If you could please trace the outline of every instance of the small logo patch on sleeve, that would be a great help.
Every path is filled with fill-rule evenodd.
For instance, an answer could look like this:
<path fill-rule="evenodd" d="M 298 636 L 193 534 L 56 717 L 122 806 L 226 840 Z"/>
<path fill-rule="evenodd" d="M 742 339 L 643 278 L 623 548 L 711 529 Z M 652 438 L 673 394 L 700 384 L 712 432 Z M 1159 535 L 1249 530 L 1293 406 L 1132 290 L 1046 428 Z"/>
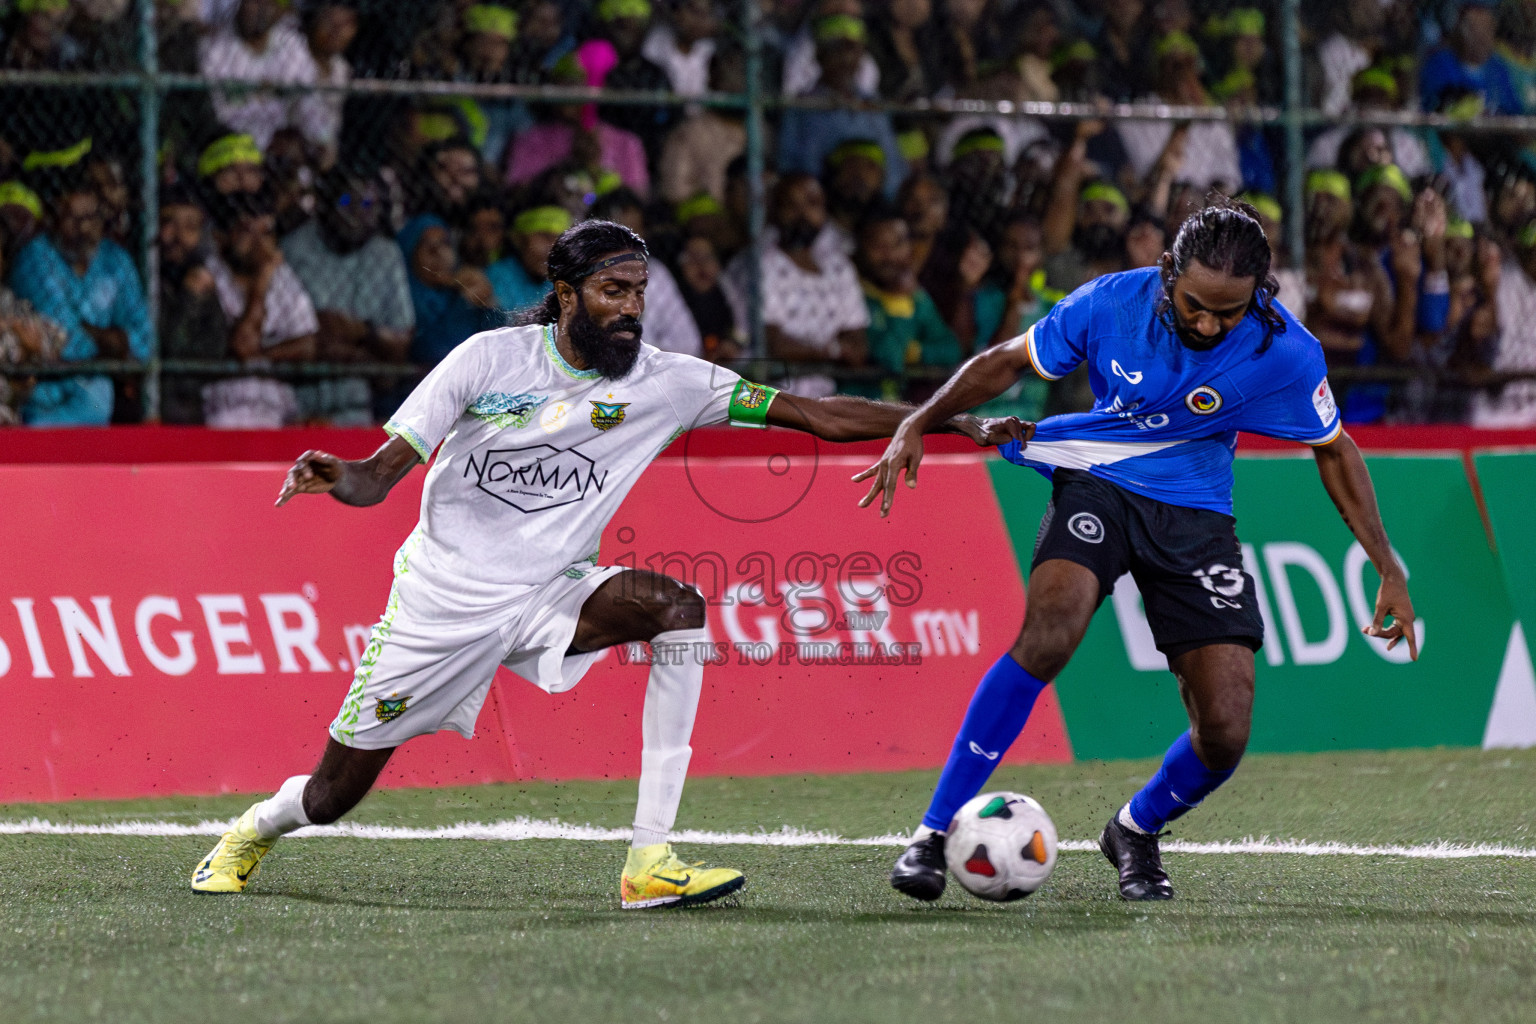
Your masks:
<path fill-rule="evenodd" d="M 1312 392 L 1312 403 L 1323 426 L 1332 426 L 1338 414 L 1337 407 L 1328 382 L 1326 376 Z"/>

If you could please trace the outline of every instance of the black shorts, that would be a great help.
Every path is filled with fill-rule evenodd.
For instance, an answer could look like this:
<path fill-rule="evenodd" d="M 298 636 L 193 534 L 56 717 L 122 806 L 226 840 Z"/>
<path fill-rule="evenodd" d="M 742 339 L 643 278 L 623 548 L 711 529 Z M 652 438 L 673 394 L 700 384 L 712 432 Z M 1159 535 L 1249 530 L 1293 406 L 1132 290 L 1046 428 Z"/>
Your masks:
<path fill-rule="evenodd" d="M 1245 572 L 1233 516 L 1209 510 L 1178 506 L 1142 496 L 1080 470 L 1058 469 L 1053 472 L 1053 496 L 1043 517 L 1032 560 L 1032 569 L 1049 560 L 1064 559 L 1085 566 L 1098 576 L 1100 602 L 1114 590 L 1116 580 L 1130 571 L 1143 597 L 1148 623 L 1159 650 L 1169 658 L 1213 643 L 1236 643 L 1258 650 L 1263 641 L 1263 623 L 1256 604 L 1254 580 Z"/>

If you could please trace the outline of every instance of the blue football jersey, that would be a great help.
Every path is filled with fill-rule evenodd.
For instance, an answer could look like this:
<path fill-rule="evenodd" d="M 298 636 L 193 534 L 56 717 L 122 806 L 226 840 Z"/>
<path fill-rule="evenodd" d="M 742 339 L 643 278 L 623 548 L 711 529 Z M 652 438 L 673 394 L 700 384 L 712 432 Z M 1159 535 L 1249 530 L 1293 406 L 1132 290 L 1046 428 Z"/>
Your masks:
<path fill-rule="evenodd" d="M 1232 464 L 1239 430 L 1315 445 L 1327 444 L 1338 436 L 1342 424 L 1329 386 L 1320 343 L 1276 302 L 1287 328 L 1263 348 L 1265 326 L 1250 314 L 1213 349 L 1202 353 L 1185 347 L 1155 314 L 1163 290 L 1157 267 L 1104 276 L 1074 291 L 1023 336 L 1036 373 L 1053 381 L 1086 362 L 1096 403 L 1091 411 L 1045 418 L 1026 448 L 1013 443 L 998 448 L 1008 460 L 1049 473 L 1054 467 L 1080 468 L 1138 494 L 1172 504 L 1232 513 Z"/>

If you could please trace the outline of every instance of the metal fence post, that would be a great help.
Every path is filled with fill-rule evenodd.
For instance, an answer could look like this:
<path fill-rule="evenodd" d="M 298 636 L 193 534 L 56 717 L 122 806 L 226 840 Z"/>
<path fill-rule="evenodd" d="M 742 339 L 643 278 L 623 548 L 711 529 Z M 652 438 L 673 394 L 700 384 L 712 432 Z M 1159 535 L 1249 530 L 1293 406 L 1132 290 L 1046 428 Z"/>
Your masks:
<path fill-rule="evenodd" d="M 154 0 L 140 0 L 138 31 L 140 66 L 139 103 L 140 108 L 141 182 L 141 263 L 144 279 L 146 301 L 151 323 L 151 350 L 142 380 L 143 414 L 145 421 L 158 421 L 160 410 L 160 360 L 158 284 L 158 144 L 161 97 L 159 85 L 157 43 Z"/>
<path fill-rule="evenodd" d="M 1284 86 L 1284 117 L 1286 176 L 1285 180 L 1286 238 L 1294 262 L 1299 266 L 1304 263 L 1304 175 L 1305 153 L 1302 125 L 1304 99 L 1302 93 L 1302 57 L 1300 41 L 1300 0 L 1283 0 L 1282 27 Z"/>
<path fill-rule="evenodd" d="M 762 313 L 761 268 L 761 240 L 765 225 L 763 175 L 764 158 L 761 36 L 759 32 L 760 9 L 757 0 L 743 0 L 745 41 L 747 62 L 746 158 L 749 195 L 749 230 L 747 295 L 749 350 L 753 357 L 764 358 L 768 355 Z"/>

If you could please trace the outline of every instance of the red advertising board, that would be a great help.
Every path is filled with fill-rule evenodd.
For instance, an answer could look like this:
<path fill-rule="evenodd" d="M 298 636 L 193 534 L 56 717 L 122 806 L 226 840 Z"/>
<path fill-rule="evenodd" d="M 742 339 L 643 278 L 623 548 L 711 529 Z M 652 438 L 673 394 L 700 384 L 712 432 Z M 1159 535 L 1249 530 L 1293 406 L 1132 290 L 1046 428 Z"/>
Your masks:
<path fill-rule="evenodd" d="M 355 510 L 321 498 L 272 507 L 283 466 L 168 464 L 148 466 L 17 466 L 0 468 L 0 489 L 13 540 L 0 591 L 0 801 L 263 790 L 312 765 L 388 588 L 392 553 L 414 524 L 422 474 L 414 474 L 380 507 Z M 710 666 L 694 740 L 696 774 L 759 774 L 933 767 L 941 763 L 975 681 L 1011 641 L 1022 618 L 1024 594 L 1003 522 L 981 458 L 937 455 L 924 463 L 922 488 L 902 492 L 890 520 L 854 506 L 864 487 L 848 481 L 867 457 L 670 458 L 652 465 L 604 535 L 603 561 L 684 576 L 709 597 Z M 385 785 L 430 785 L 525 778 L 628 777 L 637 773 L 645 669 L 628 650 L 610 652 L 574 691 L 553 697 L 502 671 L 470 742 L 446 733 L 408 743 L 386 771 Z M 1008 760 L 1068 760 L 1072 754 L 1050 692 Z"/>

